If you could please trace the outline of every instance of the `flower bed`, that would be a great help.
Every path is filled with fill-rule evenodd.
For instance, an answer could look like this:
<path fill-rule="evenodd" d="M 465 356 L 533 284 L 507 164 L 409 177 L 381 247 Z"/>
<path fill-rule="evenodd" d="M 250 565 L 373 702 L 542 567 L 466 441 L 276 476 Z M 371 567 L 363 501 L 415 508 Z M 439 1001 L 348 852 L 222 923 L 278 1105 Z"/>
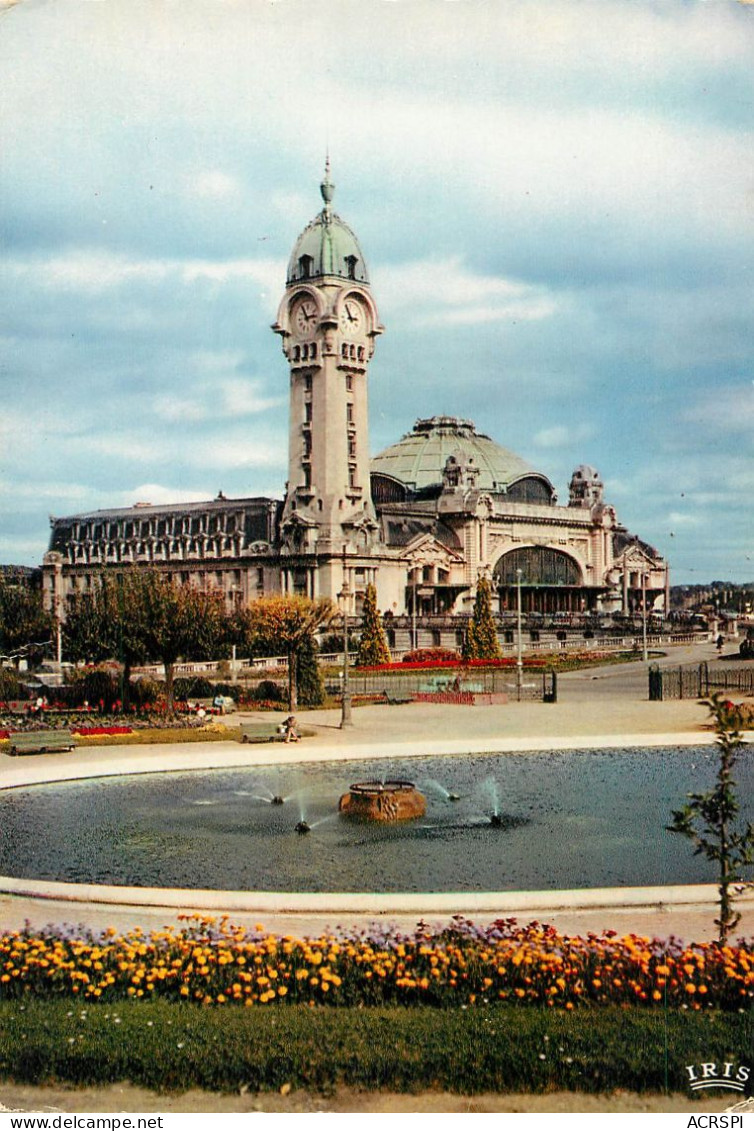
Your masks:
<path fill-rule="evenodd" d="M 110 735 L 129 734 L 133 733 L 133 727 L 126 725 L 109 725 L 107 726 L 73 726 L 71 729 L 73 734 L 83 738 L 87 738 Z"/>
<path fill-rule="evenodd" d="M 741 941 L 736 945 L 684 944 L 672 937 L 665 941 L 632 935 L 620 938 L 613 932 L 569 937 L 536 922 L 520 928 L 512 918 L 481 928 L 457 917 L 450 928 L 432 933 L 421 924 L 411 936 L 390 929 L 377 933 L 326 933 L 316 938 L 282 937 L 232 926 L 228 920 L 186 915 L 187 926 L 145 934 L 137 929 L 121 937 L 112 928 L 99 935 L 82 935 L 63 928 L 0 934 L 0 999 L 59 997 L 84 1000 L 164 999 L 210 1005 L 240 1004 L 258 1006 L 290 1002 L 349 1006 L 393 1004 L 453 1007 L 496 1002 L 571 1010 L 586 1006 L 669 1006 L 690 1009 L 752 1010 L 754 1000 L 754 943 Z"/>
<path fill-rule="evenodd" d="M 412 697 L 417 702 L 475 706 L 475 697 L 474 693 L 467 691 L 447 691 L 427 692 L 415 692 Z"/>
<path fill-rule="evenodd" d="M 353 669 L 357 672 L 389 672 L 393 671 L 402 672 L 414 670 L 453 670 L 471 668 L 516 668 L 517 661 L 514 656 L 495 660 L 482 659 L 468 660 L 445 660 L 393 662 L 379 665 L 370 665 L 358 666 Z M 524 661 L 524 666 L 530 668 L 544 668 L 551 662 L 551 657 L 527 656 Z"/>

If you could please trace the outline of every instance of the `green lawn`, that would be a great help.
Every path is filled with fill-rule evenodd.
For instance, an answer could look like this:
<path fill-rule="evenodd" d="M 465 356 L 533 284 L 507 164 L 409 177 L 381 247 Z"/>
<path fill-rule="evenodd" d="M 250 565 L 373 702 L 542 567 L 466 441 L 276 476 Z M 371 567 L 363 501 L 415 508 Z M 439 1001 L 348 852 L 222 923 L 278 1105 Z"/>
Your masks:
<path fill-rule="evenodd" d="M 285 1085 L 326 1093 L 341 1085 L 368 1090 L 385 1089 L 396 1091 L 445 1090 L 457 1093 L 568 1090 L 603 1093 L 619 1088 L 642 1092 L 687 1092 L 685 1065 L 706 1061 L 749 1062 L 754 1044 L 754 1014 L 609 1008 L 585 1009 L 569 1013 L 543 1009 L 500 1006 L 463 1009 L 412 1008 L 312 1009 L 302 1006 L 205 1008 L 156 1002 L 83 1005 L 67 1000 L 0 1001 L 0 1078 L 18 1083 L 92 1085 L 126 1080 L 161 1092 L 195 1087 L 218 1092 L 278 1090 Z"/>

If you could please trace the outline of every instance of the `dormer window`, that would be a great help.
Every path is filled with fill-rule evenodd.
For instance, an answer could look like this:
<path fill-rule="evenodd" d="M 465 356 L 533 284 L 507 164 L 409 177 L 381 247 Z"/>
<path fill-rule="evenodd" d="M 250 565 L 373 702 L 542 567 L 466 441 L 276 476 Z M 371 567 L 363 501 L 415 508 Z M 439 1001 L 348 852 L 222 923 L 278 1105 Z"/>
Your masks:
<path fill-rule="evenodd" d="M 356 280 L 356 266 L 358 259 L 356 256 L 350 255 L 345 257 L 345 261 L 347 272 L 347 277 L 352 280 Z"/>
<path fill-rule="evenodd" d="M 305 279 L 310 278 L 312 274 L 313 262 L 313 257 L 305 254 L 299 258 L 299 272 L 300 278 Z"/>

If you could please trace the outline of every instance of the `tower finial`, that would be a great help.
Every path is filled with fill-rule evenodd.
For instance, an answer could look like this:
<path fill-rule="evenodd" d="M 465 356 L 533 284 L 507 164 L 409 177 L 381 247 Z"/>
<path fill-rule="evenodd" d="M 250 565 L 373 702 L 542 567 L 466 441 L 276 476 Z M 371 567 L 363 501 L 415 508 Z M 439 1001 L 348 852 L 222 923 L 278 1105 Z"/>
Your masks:
<path fill-rule="evenodd" d="M 329 150 L 326 155 L 325 170 L 324 178 L 320 185 L 320 190 L 325 206 L 324 212 L 328 220 L 331 214 L 330 205 L 334 195 L 335 187 L 330 178 L 330 167 Z"/>

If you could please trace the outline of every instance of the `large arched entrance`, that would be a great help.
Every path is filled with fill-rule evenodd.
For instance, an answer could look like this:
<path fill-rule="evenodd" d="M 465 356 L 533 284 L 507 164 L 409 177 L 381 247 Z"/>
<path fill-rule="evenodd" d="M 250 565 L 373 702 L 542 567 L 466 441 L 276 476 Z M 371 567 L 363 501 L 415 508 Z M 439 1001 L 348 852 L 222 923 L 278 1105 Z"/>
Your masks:
<path fill-rule="evenodd" d="M 509 551 L 498 560 L 493 571 L 493 585 L 497 590 L 499 598 L 499 608 L 501 612 L 515 611 L 517 607 L 517 593 L 520 569 L 521 599 L 522 612 L 529 613 L 583 612 L 588 608 L 587 592 L 584 588 L 580 566 L 574 559 L 564 552 L 541 546 L 530 546 Z"/>

